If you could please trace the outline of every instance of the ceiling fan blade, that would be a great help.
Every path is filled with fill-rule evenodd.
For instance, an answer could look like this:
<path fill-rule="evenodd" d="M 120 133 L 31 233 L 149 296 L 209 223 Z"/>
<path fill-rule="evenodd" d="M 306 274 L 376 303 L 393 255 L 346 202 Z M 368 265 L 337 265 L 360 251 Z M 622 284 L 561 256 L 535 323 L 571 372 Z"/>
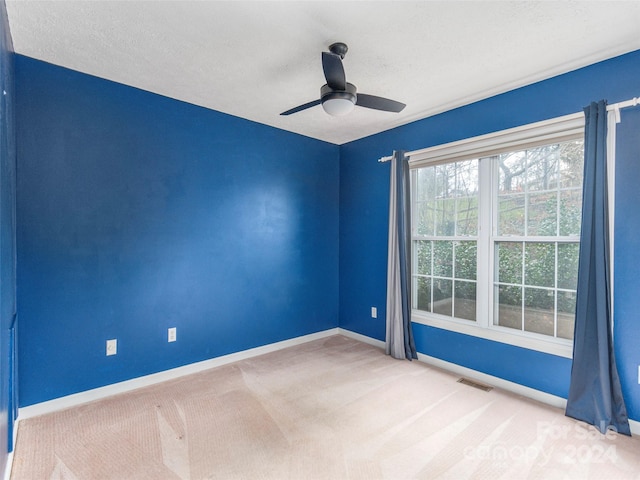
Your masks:
<path fill-rule="evenodd" d="M 358 93 L 357 98 L 356 105 L 372 109 L 397 113 L 403 110 L 407 106 L 403 103 L 377 96 Z"/>
<path fill-rule="evenodd" d="M 312 107 L 320 104 L 322 100 L 318 99 L 298 106 L 286 111 L 281 113 L 280 115 L 283 116 L 289 115 Z"/>
<path fill-rule="evenodd" d="M 335 54 L 327 52 L 322 52 L 322 62 L 324 74 L 329 87 L 334 90 L 346 90 L 346 77 L 341 57 Z"/>

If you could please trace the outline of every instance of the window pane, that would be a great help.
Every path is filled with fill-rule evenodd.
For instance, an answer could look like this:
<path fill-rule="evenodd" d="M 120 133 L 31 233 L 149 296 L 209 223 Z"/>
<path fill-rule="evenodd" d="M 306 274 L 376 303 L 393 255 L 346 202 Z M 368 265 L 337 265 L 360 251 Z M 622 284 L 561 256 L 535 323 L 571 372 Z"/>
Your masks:
<path fill-rule="evenodd" d="M 499 194 L 524 192 L 524 188 L 526 169 L 526 155 L 524 151 L 519 151 L 500 155 L 496 159 L 499 169 Z"/>
<path fill-rule="evenodd" d="M 460 318 L 475 319 L 477 260 L 476 238 L 478 231 L 478 160 L 470 160 L 421 168 L 412 173 L 416 190 L 413 194 L 414 217 L 416 224 L 415 232 L 420 238 L 414 238 L 413 254 L 414 276 L 414 308 L 451 317 L 454 313 L 454 308 L 458 308 Z M 445 240 L 437 237 L 452 237 Z"/>
<path fill-rule="evenodd" d="M 435 202 L 421 202 L 416 204 L 417 210 L 416 214 L 417 222 L 417 232 L 421 235 L 433 235 L 434 231 L 435 213 Z"/>
<path fill-rule="evenodd" d="M 558 291 L 558 319 L 557 336 L 561 338 L 573 339 L 575 318 L 576 298 L 576 292 L 566 292 Z"/>
<path fill-rule="evenodd" d="M 577 288 L 578 260 L 579 258 L 579 243 L 558 244 L 558 288 L 574 290 Z"/>
<path fill-rule="evenodd" d="M 418 201 L 435 200 L 435 170 L 432 168 L 426 168 L 417 170 L 416 190 L 416 198 Z"/>
<path fill-rule="evenodd" d="M 532 236 L 553 236 L 557 235 L 557 196 L 556 192 L 547 192 L 543 193 L 537 193 L 528 195 L 528 206 L 527 235 Z"/>
<path fill-rule="evenodd" d="M 455 194 L 457 198 L 456 205 L 456 235 L 477 235 L 478 208 L 477 196 L 478 190 L 478 160 L 456 162 L 456 187 Z"/>
<path fill-rule="evenodd" d="M 433 198 L 451 198 L 455 189 L 455 179 L 456 167 L 454 162 L 450 164 L 439 165 L 433 168 L 435 169 L 435 186 Z"/>
<path fill-rule="evenodd" d="M 417 292 L 416 298 L 414 300 L 414 304 L 416 309 L 424 311 L 430 312 L 431 300 L 431 278 L 418 277 L 414 277 L 414 281 L 416 282 L 417 286 L 416 290 Z"/>
<path fill-rule="evenodd" d="M 460 241 L 454 243 L 455 249 L 455 278 L 474 280 L 476 279 L 477 265 L 477 247 L 475 241 Z"/>
<path fill-rule="evenodd" d="M 478 206 L 477 197 L 464 197 L 457 199 L 456 207 L 457 211 L 456 218 L 457 236 L 473 236 L 477 235 L 478 213 Z"/>
<path fill-rule="evenodd" d="M 513 329 L 522 330 L 522 287 L 500 285 L 496 287 L 495 312 L 495 317 L 494 324 Z"/>
<path fill-rule="evenodd" d="M 476 282 L 455 281 L 454 317 L 476 321 Z"/>
<path fill-rule="evenodd" d="M 554 336 L 554 311 L 555 305 L 554 290 L 541 289 L 535 288 L 524 288 L 524 330 L 530 332 Z"/>
<path fill-rule="evenodd" d="M 557 162 L 558 144 L 534 148 L 527 151 L 527 191 L 544 191 L 555 190 L 558 185 L 558 166 Z"/>
<path fill-rule="evenodd" d="M 443 315 L 452 316 L 452 281 L 450 280 L 434 279 L 433 292 L 433 312 Z"/>
<path fill-rule="evenodd" d="M 580 236 L 582 205 L 582 191 L 578 189 L 560 191 L 560 230 L 559 234 L 563 236 Z"/>
<path fill-rule="evenodd" d="M 434 269 L 433 275 L 450 278 L 453 278 L 453 270 L 452 266 L 453 256 L 453 241 L 433 241 Z"/>
<path fill-rule="evenodd" d="M 436 236 L 453 236 L 455 233 L 455 199 L 449 198 L 450 199 L 439 200 L 436 202 L 435 225 L 436 230 L 435 232 Z"/>
<path fill-rule="evenodd" d="M 521 242 L 497 242 L 496 245 L 497 272 L 496 276 L 499 283 L 522 284 L 522 273 L 523 247 Z"/>
<path fill-rule="evenodd" d="M 555 285 L 555 243 L 525 243 L 525 285 L 531 285 L 549 287 L 553 288 Z"/>
<path fill-rule="evenodd" d="M 583 182 L 584 145 L 582 140 L 578 141 L 568 142 L 560 144 L 559 154 L 560 188 L 573 187 L 581 187 Z"/>
<path fill-rule="evenodd" d="M 524 235 L 525 231 L 525 194 L 518 195 L 498 196 L 498 235 Z"/>
<path fill-rule="evenodd" d="M 470 160 L 468 161 L 463 161 L 455 163 L 456 167 L 456 195 L 464 197 L 474 197 L 477 195 L 478 187 L 478 164 L 477 160 Z"/>
<path fill-rule="evenodd" d="M 431 251 L 431 241 L 415 241 L 415 253 L 417 256 L 417 269 L 416 274 L 429 275 L 431 272 L 431 262 L 432 258 Z"/>

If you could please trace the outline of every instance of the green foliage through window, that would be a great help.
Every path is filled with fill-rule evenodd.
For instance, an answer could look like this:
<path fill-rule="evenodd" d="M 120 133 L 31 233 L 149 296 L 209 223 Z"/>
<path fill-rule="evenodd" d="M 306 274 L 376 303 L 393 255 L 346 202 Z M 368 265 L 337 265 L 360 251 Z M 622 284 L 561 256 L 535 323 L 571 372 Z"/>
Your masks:
<path fill-rule="evenodd" d="M 477 320 L 478 278 L 479 257 L 493 258 L 492 303 L 493 325 L 520 331 L 567 339 L 573 337 L 582 201 L 583 141 L 576 140 L 510 152 L 480 159 L 460 161 L 413 170 L 413 203 L 414 232 L 413 243 L 414 308 L 428 313 L 472 321 Z M 492 227 L 482 232 L 491 251 L 478 252 L 481 207 L 487 208 Z M 494 192 L 480 192 L 480 171 L 492 171 Z"/>

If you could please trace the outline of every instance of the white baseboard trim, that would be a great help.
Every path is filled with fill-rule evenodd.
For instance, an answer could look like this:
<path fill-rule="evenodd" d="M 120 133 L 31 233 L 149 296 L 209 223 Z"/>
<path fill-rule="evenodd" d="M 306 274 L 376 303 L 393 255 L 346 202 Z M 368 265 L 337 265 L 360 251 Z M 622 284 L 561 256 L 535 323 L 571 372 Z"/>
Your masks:
<path fill-rule="evenodd" d="M 254 357 L 341 333 L 339 327 L 254 348 L 194 363 L 168 370 L 97 388 L 36 404 L 19 409 L 19 419 L 21 420 L 65 409 L 133 390 L 159 383 L 224 365 L 234 362 Z"/>
<path fill-rule="evenodd" d="M 555 407 L 564 409 L 566 406 L 566 399 L 497 377 L 475 370 L 420 353 L 418 353 L 418 360 L 427 364 L 435 366 L 456 374 L 476 380 L 482 383 L 490 385 Z"/>
<path fill-rule="evenodd" d="M 385 347 L 385 342 L 348 330 L 339 328 L 337 333 L 347 337 L 370 345 L 384 349 Z"/>
<path fill-rule="evenodd" d="M 5 472 L 4 470 L 3 480 L 10 480 L 11 474 L 14 455 L 14 451 L 8 453 L 7 462 L 5 466 Z M 15 425 L 17 426 L 17 422 Z"/>

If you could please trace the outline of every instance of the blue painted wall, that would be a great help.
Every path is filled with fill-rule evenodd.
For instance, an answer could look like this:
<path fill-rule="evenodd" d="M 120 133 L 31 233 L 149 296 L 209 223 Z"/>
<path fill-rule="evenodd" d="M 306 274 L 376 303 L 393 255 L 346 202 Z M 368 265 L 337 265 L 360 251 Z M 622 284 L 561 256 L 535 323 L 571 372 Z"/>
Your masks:
<path fill-rule="evenodd" d="M 605 98 L 612 103 L 640 95 L 640 51 L 610 60 L 338 147 L 22 57 L 16 56 L 18 162 L 18 302 L 21 330 L 19 347 L 21 406 L 27 405 L 213 357 L 338 326 L 378 339 L 384 339 L 389 166 L 376 161 L 394 149 L 414 150 L 580 111 L 590 101 Z M 640 393 L 636 375 L 640 357 L 633 340 L 640 337 L 638 288 L 640 280 L 633 267 L 640 227 L 638 204 L 640 111 L 627 110 L 618 134 L 616 253 L 616 351 L 630 418 L 640 419 Z M 566 398 L 571 362 L 566 359 L 417 324 L 413 325 L 420 352 Z M 104 356 L 105 339 L 118 338 L 120 352 L 113 358 Z M 178 327 L 178 343 L 166 344 L 166 328 Z M 370 306 L 378 306 L 379 319 L 370 319 Z"/>
<path fill-rule="evenodd" d="M 339 147 L 48 64 L 18 55 L 16 61 L 18 160 L 18 303 L 20 322 L 20 407 L 242 350 L 336 327 L 338 323 L 338 255 Z M 105 340 L 118 338 L 118 355 L 105 356 Z M 167 344 L 167 327 L 177 327 L 178 342 Z"/>
<path fill-rule="evenodd" d="M 12 449 L 12 432 L 14 412 L 12 401 L 15 391 L 13 386 L 11 333 L 14 327 L 16 301 L 15 296 L 16 287 L 15 270 L 15 162 L 14 79 L 14 56 L 5 3 L 0 0 L 0 472 L 4 472 L 8 456 L 7 451 Z"/>
<path fill-rule="evenodd" d="M 383 341 L 385 332 L 387 227 L 389 163 L 379 164 L 376 159 L 391 154 L 394 149 L 414 150 L 522 125 L 580 111 L 593 100 L 606 99 L 611 103 L 640 96 L 640 51 L 625 55 L 366 138 L 341 146 L 340 170 L 340 326 Z M 640 387 L 637 381 L 637 370 L 640 359 L 637 341 L 640 337 L 640 323 L 637 318 L 640 307 L 640 277 L 634 267 L 640 246 L 640 216 L 638 186 L 640 182 L 640 110 L 632 112 L 626 111 L 618 134 L 619 153 L 616 176 L 617 190 L 615 304 L 616 353 L 630 417 L 640 421 Z M 571 365 L 570 360 L 413 323 L 417 347 L 419 352 L 566 398 Z M 378 319 L 370 318 L 370 306 L 378 306 Z"/>

